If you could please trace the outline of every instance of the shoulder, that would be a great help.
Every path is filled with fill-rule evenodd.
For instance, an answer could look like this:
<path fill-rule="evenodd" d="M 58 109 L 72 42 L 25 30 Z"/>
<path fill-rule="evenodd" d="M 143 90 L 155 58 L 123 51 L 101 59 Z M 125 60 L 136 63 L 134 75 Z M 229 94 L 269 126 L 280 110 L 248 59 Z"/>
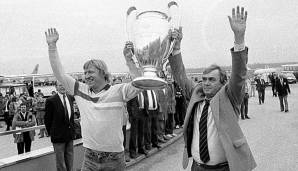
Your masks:
<path fill-rule="evenodd" d="M 52 102 L 56 100 L 58 98 L 59 98 L 58 94 L 56 94 L 56 95 L 48 97 L 46 100 L 46 103 Z"/>

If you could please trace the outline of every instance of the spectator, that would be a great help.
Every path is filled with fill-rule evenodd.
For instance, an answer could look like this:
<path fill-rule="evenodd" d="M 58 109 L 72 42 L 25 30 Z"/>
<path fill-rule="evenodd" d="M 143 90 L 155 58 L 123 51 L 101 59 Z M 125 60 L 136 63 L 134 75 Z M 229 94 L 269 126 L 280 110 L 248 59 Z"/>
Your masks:
<path fill-rule="evenodd" d="M 5 105 L 3 106 L 4 120 L 7 126 L 6 129 L 6 131 L 9 131 L 11 126 L 12 126 L 12 123 L 10 122 L 9 111 L 9 106 L 11 102 L 11 99 L 10 101 L 9 96 L 5 96 L 4 99 L 4 103 Z"/>
<path fill-rule="evenodd" d="M 137 153 L 148 155 L 148 151 L 144 148 L 144 126 L 145 116 L 144 103 L 144 99 L 141 93 L 136 97 L 127 102 L 127 109 L 129 116 L 129 120 L 131 124 L 130 133 L 129 148 L 130 156 L 133 160 L 134 159 L 138 156 Z"/>
<path fill-rule="evenodd" d="M 280 104 L 280 108 L 281 112 L 286 111 L 284 112 L 288 112 L 289 108 L 288 110 L 288 104 L 287 97 L 289 93 L 290 95 L 290 89 L 288 81 L 283 75 L 284 74 L 280 74 L 279 76 L 280 77 L 276 79 L 276 90 L 279 98 Z"/>
<path fill-rule="evenodd" d="M 170 137 L 175 137 L 176 135 L 173 131 L 173 130 L 175 126 L 174 117 L 175 112 L 176 114 L 176 110 L 175 106 L 176 106 L 175 94 L 174 94 L 175 92 L 173 83 L 169 80 L 168 79 L 167 92 L 167 108 L 168 117 L 166 121 L 166 137 L 172 138 Z"/>
<path fill-rule="evenodd" d="M 35 126 L 35 124 L 36 124 L 34 115 L 30 112 L 27 111 L 25 102 L 20 105 L 20 112 L 15 115 L 13 119 L 12 125 L 12 129 L 14 130 L 16 129 L 20 129 Z M 14 138 L 14 142 L 18 144 L 17 145 L 18 154 L 20 154 L 24 153 L 24 148 L 26 153 L 31 151 L 31 145 L 32 141 L 34 141 L 35 132 L 33 129 L 32 131 L 28 131 L 20 133 L 17 133 L 13 134 Z"/>
<path fill-rule="evenodd" d="M 37 101 L 36 106 L 36 113 L 37 125 L 43 125 L 45 124 L 44 120 L 45 114 L 45 100 L 42 95 L 43 94 L 38 93 Z M 39 138 L 43 138 L 45 134 L 47 137 L 48 135 L 48 134 L 45 128 L 41 128 L 43 129 L 40 129 L 40 131 L 38 135 L 39 135 Z"/>
<path fill-rule="evenodd" d="M 61 83 L 57 82 L 56 87 L 58 94 L 50 97 L 46 100 L 45 107 L 45 125 L 47 131 L 51 137 L 51 141 L 53 145 L 56 158 L 56 167 L 58 171 L 73 171 L 73 160 L 74 156 L 73 147 L 73 141 L 75 137 L 74 130 L 74 119 L 73 102 L 73 98 L 66 94 L 66 90 Z"/>
<path fill-rule="evenodd" d="M 265 97 L 265 89 L 266 87 L 265 80 L 262 78 L 261 77 L 259 74 L 255 79 L 256 83 L 256 89 L 258 92 L 259 103 L 260 105 L 264 103 Z"/>
<path fill-rule="evenodd" d="M 246 79 L 244 87 L 245 91 L 244 89 L 244 94 L 245 92 L 241 106 L 240 113 L 241 111 L 241 118 L 242 120 L 246 119 L 250 119 L 250 117 L 248 115 L 248 107 L 249 93 L 251 90 L 251 86 L 250 88 L 251 83 L 250 83 L 249 79 Z"/>

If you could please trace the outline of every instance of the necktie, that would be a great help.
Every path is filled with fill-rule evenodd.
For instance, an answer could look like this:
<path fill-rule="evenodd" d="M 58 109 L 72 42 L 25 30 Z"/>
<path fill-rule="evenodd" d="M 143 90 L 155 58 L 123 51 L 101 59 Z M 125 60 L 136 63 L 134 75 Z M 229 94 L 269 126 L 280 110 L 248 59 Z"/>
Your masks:
<path fill-rule="evenodd" d="M 67 95 L 63 94 L 63 99 L 64 107 L 64 111 L 66 119 L 67 121 L 69 118 L 67 107 L 66 100 L 66 96 Z"/>
<path fill-rule="evenodd" d="M 144 97 L 144 109 L 148 110 L 149 102 L 148 103 L 148 98 L 147 91 L 146 90 L 142 92 Z"/>
<path fill-rule="evenodd" d="M 153 109 L 157 108 L 156 107 L 156 101 L 153 90 L 150 90 L 152 97 L 153 105 Z"/>
<path fill-rule="evenodd" d="M 204 104 L 203 110 L 201 114 L 199 125 L 200 141 L 200 156 L 201 160 L 205 163 L 207 163 L 210 159 L 208 148 L 207 131 L 207 121 L 208 115 L 209 101 L 205 100 L 205 106 Z"/>

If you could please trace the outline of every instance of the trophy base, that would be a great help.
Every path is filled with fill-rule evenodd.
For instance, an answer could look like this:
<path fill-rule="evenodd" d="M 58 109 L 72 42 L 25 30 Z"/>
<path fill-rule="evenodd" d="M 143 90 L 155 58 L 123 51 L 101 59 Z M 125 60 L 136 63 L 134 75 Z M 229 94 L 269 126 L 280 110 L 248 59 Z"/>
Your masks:
<path fill-rule="evenodd" d="M 164 80 L 158 77 L 140 77 L 136 78 L 132 81 L 132 85 L 138 88 L 145 89 L 149 89 L 151 90 L 156 89 L 160 89 L 165 88 L 165 87 L 167 84 L 168 83 Z"/>

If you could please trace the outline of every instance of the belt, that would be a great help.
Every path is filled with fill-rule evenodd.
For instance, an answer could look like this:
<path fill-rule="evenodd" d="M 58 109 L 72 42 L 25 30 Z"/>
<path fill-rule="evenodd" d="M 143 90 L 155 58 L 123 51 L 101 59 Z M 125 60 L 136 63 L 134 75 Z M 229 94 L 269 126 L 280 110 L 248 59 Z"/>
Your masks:
<path fill-rule="evenodd" d="M 225 162 L 214 165 L 209 165 L 195 162 L 199 165 L 199 166 L 205 169 L 219 169 L 229 166 L 228 163 L 229 162 Z"/>

